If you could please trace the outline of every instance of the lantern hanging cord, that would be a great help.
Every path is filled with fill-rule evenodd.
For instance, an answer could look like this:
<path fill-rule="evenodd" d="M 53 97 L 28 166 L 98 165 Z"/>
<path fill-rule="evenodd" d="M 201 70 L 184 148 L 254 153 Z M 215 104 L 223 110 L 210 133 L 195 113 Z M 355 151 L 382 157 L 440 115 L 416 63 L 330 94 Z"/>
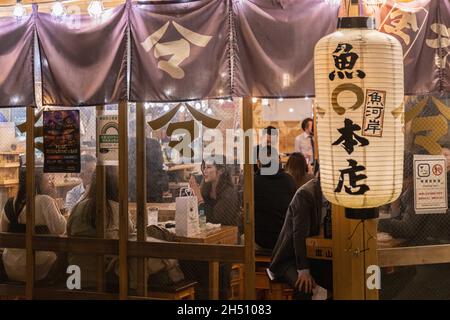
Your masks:
<path fill-rule="evenodd" d="M 351 249 L 353 248 L 352 242 L 352 239 L 358 228 L 361 223 L 363 223 L 363 220 L 360 220 L 354 228 L 352 232 L 348 238 L 347 238 L 350 242 L 350 243 L 349 247 L 344 251 L 348 252 L 352 250 Z"/>
<path fill-rule="evenodd" d="M 364 220 L 360 220 L 354 228 L 348 239 L 350 243 L 349 247 L 344 251 L 349 252 L 350 252 L 353 247 L 352 238 L 353 240 L 354 235 L 361 224 L 363 225 L 363 239 L 366 232 L 369 236 L 367 240 L 363 241 L 363 246 L 362 250 L 356 249 L 355 254 L 359 254 L 370 250 L 369 245 L 369 241 L 376 238 L 370 233 L 370 232 L 366 230 L 365 226 L 365 222 Z"/>

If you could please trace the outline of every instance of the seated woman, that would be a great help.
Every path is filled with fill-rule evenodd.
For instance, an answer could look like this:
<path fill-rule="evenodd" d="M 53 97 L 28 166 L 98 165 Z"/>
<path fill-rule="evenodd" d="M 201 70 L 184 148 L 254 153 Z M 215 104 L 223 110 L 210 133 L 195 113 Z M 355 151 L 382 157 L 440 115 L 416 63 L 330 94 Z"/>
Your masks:
<path fill-rule="evenodd" d="M 199 210 L 204 210 L 206 217 L 206 221 L 210 223 L 234 226 L 238 226 L 240 214 L 239 200 L 238 195 L 231 178 L 231 170 L 227 167 L 225 157 L 221 156 L 217 156 L 212 159 L 203 160 L 202 166 L 203 180 L 200 187 L 192 175 L 189 182 L 190 186 L 197 198 L 199 206 Z M 195 263 L 195 266 L 187 269 L 195 269 L 193 277 L 200 283 L 197 297 L 201 299 L 207 299 L 209 294 L 208 289 L 208 264 L 204 263 Z M 219 295 L 220 299 L 228 299 L 230 290 L 230 283 L 231 265 L 227 263 L 220 263 L 220 290 Z M 201 275 L 199 279 L 197 275 Z"/>
<path fill-rule="evenodd" d="M 43 180 L 48 180 L 45 174 L 39 172 L 35 179 L 35 188 L 36 192 L 35 201 L 35 234 L 48 234 L 63 235 L 66 229 L 66 221 L 59 211 L 55 202 L 50 196 L 41 194 L 41 185 Z M 26 233 L 26 173 L 25 168 L 21 168 L 19 175 L 19 189 L 16 197 L 8 199 L 2 211 L 0 219 L 0 232 L 22 233 Z M 27 273 L 26 262 L 26 249 L 5 248 L 2 257 L 5 270 L 10 280 L 25 282 Z M 57 257 L 56 253 L 47 251 L 37 251 L 35 255 L 35 280 L 38 281 L 44 279 L 52 274 L 51 269 L 56 269 L 57 263 Z"/>
<path fill-rule="evenodd" d="M 299 152 L 296 152 L 291 154 L 286 164 L 285 171 L 293 177 L 296 183 L 297 190 L 303 185 L 310 180 L 314 178 L 314 176 L 310 171 L 310 169 L 303 154 Z"/>
<path fill-rule="evenodd" d="M 67 233 L 69 237 L 82 237 L 97 238 L 96 230 L 97 222 L 96 208 L 97 204 L 96 191 L 96 174 L 94 173 L 87 193 L 84 198 L 74 207 L 68 220 L 67 229 Z M 119 239 L 119 205 L 117 167 L 108 166 L 106 169 L 106 193 L 105 228 L 105 239 Z M 96 287 L 97 271 L 97 261 L 93 255 L 69 254 L 68 256 L 69 264 L 79 266 L 82 274 L 81 281 L 82 289 L 92 289 Z M 107 273 L 107 287 L 110 291 L 117 289 L 118 283 L 119 268 L 117 256 L 110 256 L 105 259 L 105 269 Z M 172 268 L 178 265 L 176 260 L 165 259 L 147 258 L 147 274 L 154 276 L 158 273 Z M 137 286 L 137 259 L 131 258 L 129 261 L 129 280 L 130 288 L 135 289 Z M 133 234 L 135 229 L 130 219 L 128 220 L 128 234 Z"/>
<path fill-rule="evenodd" d="M 215 158 L 222 160 L 219 163 L 211 159 L 202 162 L 203 181 L 200 187 L 192 175 L 189 182 L 190 186 L 197 198 L 200 210 L 205 209 L 206 221 L 215 224 L 220 224 L 224 225 L 237 226 L 239 221 L 239 202 L 238 195 L 231 178 L 231 172 L 225 163 L 225 157 L 219 156 Z"/>

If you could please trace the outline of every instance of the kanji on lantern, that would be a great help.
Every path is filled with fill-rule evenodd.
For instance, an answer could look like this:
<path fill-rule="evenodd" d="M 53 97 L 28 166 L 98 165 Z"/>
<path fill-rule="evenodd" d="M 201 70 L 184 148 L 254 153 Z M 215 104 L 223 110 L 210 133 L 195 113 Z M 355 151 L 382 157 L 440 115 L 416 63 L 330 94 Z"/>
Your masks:
<path fill-rule="evenodd" d="M 353 79 L 353 69 L 359 57 L 357 53 L 353 52 L 352 53 L 353 47 L 351 44 L 345 43 L 339 43 L 334 52 L 333 53 L 334 64 L 338 71 L 334 70 L 329 74 L 329 78 L 332 82 L 335 79 L 336 75 L 341 79 Z M 364 79 L 366 75 L 364 71 L 360 70 L 356 70 L 356 76 L 361 79 Z"/>
<path fill-rule="evenodd" d="M 372 90 L 368 89 L 366 92 L 366 101 L 364 114 L 362 135 L 366 136 L 381 137 L 382 135 L 384 119 L 384 112 L 385 106 L 386 92 L 379 90 Z"/>
<path fill-rule="evenodd" d="M 340 170 L 340 175 L 337 187 L 334 191 L 337 192 L 341 192 L 343 186 L 346 193 L 352 195 L 362 195 L 370 189 L 366 184 L 362 184 L 358 185 L 358 181 L 366 179 L 368 177 L 364 174 L 355 174 L 358 172 L 366 170 L 365 166 L 358 165 L 357 161 L 351 159 L 347 159 L 350 168 L 347 168 Z M 345 184 L 345 176 L 348 176 L 348 184 Z"/>
<path fill-rule="evenodd" d="M 342 135 L 337 140 L 332 143 L 332 145 L 338 145 L 342 143 L 342 145 L 349 155 L 354 152 L 354 146 L 360 144 L 360 146 L 365 146 L 369 145 L 369 141 L 366 139 L 356 134 L 355 131 L 360 131 L 361 127 L 357 124 L 354 124 L 352 120 L 346 118 L 344 121 L 344 127 L 337 130 Z"/>

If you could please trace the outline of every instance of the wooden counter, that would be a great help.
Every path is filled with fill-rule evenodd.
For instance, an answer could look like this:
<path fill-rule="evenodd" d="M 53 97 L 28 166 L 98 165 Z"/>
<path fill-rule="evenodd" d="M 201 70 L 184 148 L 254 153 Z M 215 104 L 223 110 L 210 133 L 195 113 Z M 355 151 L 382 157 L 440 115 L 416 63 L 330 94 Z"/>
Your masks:
<path fill-rule="evenodd" d="M 232 245 L 236 245 L 238 242 L 238 228 L 235 226 L 221 226 L 217 228 L 202 231 L 198 234 L 188 237 L 183 237 L 177 236 L 177 238 L 180 242 L 193 243 L 215 244 Z"/>

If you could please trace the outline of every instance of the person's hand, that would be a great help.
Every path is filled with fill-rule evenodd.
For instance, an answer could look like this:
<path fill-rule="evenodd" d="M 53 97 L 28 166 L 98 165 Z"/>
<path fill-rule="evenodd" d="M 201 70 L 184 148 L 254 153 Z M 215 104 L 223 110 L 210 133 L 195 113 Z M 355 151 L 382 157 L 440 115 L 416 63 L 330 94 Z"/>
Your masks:
<path fill-rule="evenodd" d="M 192 190 L 197 197 L 200 202 L 202 199 L 200 189 L 200 187 L 197 182 L 194 176 L 191 176 L 189 180 L 189 185 Z"/>
<path fill-rule="evenodd" d="M 313 278 L 309 273 L 310 272 L 301 272 L 298 276 L 297 280 L 295 284 L 295 288 L 299 291 L 302 291 L 306 293 L 311 293 L 314 288 L 315 288 L 316 284 Z"/>

